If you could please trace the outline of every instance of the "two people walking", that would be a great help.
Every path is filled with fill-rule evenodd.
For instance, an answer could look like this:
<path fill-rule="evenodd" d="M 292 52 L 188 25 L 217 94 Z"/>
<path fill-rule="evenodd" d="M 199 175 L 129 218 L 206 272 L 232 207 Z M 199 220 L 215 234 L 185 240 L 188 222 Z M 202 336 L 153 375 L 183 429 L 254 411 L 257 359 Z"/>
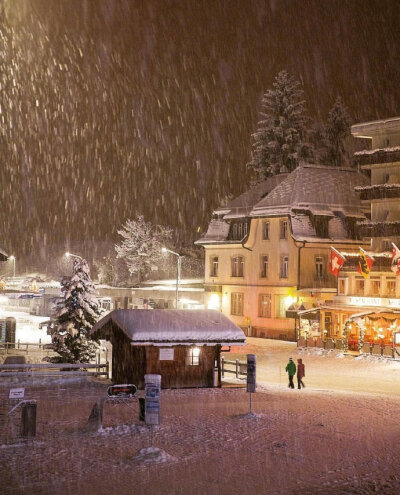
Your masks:
<path fill-rule="evenodd" d="M 304 388 L 305 386 L 303 379 L 305 376 L 305 367 L 300 358 L 296 361 L 298 362 L 297 367 L 292 358 L 289 358 L 289 362 L 286 366 L 286 371 L 288 374 L 289 379 L 289 383 L 288 387 L 293 389 L 295 388 L 293 380 L 297 370 L 297 377 L 298 389 Z"/>

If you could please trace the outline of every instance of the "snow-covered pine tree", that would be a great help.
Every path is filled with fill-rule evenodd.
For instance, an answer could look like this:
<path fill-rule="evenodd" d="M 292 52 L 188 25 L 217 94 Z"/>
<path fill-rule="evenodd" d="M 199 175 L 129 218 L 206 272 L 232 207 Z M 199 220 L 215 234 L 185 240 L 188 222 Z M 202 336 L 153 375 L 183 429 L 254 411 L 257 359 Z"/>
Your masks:
<path fill-rule="evenodd" d="M 115 246 L 117 257 L 124 259 L 131 274 L 136 274 L 139 284 L 152 270 L 157 269 L 157 264 L 161 260 L 162 248 L 172 237 L 172 228 L 156 225 L 155 226 L 150 222 L 145 222 L 143 215 L 138 215 L 136 220 L 128 220 L 118 232 L 123 239 L 121 243 Z"/>
<path fill-rule="evenodd" d="M 345 165 L 346 157 L 344 142 L 346 138 L 350 136 L 350 118 L 347 110 L 340 97 L 338 97 L 328 115 L 327 123 L 324 127 L 324 145 L 325 151 L 323 155 L 324 163 L 334 166 L 340 167 Z"/>
<path fill-rule="evenodd" d="M 312 154 L 312 148 L 307 139 L 307 118 L 305 114 L 305 102 L 303 98 L 303 92 L 300 88 L 300 82 L 296 80 L 285 71 L 280 71 L 273 84 L 273 89 L 269 89 L 263 96 L 262 103 L 261 119 L 258 123 L 258 129 L 253 135 L 254 142 L 253 147 L 252 160 L 248 166 L 256 173 L 258 182 L 266 178 L 280 173 L 293 171 L 302 159 L 308 159 Z"/>
<path fill-rule="evenodd" d="M 102 311 L 94 296 L 95 288 L 90 276 L 88 264 L 86 260 L 78 258 L 74 258 L 72 277 L 64 277 L 61 282 L 62 290 L 62 297 L 58 299 L 52 320 L 50 331 L 55 351 L 60 355 L 51 359 L 52 362 L 73 363 L 82 362 L 87 363 L 95 357 L 97 345 L 90 337 L 90 330 L 101 315 Z"/>

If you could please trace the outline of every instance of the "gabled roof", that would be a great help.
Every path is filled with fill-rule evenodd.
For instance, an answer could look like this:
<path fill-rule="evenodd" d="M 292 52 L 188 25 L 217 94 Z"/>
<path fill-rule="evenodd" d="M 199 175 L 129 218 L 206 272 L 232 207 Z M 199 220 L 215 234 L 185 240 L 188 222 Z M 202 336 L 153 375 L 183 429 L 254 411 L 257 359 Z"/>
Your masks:
<path fill-rule="evenodd" d="M 101 338 L 109 324 L 113 323 L 120 328 L 131 341 L 131 345 L 171 345 L 191 345 L 195 344 L 204 345 L 245 345 L 245 335 L 241 329 L 220 312 L 213 310 L 165 310 L 121 309 L 113 311 L 100 320 L 93 326 L 91 334 Z"/>

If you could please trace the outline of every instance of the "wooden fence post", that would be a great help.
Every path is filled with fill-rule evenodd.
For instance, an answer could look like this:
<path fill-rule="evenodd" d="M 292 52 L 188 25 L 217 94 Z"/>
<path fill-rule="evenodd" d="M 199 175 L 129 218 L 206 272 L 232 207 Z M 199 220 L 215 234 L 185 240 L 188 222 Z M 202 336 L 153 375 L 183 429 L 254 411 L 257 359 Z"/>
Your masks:
<path fill-rule="evenodd" d="M 221 358 L 221 370 L 222 378 L 224 378 L 224 363 L 225 361 L 223 355 Z"/>
<path fill-rule="evenodd" d="M 236 377 L 238 380 L 239 376 L 239 360 L 237 359 L 235 360 L 236 370 Z"/>
<path fill-rule="evenodd" d="M 27 402 L 22 404 L 22 409 L 21 416 L 22 414 L 21 431 L 21 435 L 24 437 L 31 437 L 36 435 L 36 417 L 37 405 L 36 401 Z"/>

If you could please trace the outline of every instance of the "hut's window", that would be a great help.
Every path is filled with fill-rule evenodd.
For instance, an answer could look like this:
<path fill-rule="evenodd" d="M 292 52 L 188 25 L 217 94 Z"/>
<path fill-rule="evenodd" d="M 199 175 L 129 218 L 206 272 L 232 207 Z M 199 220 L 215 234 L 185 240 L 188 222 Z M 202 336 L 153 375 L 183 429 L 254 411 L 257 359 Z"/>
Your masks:
<path fill-rule="evenodd" d="M 387 288 L 386 293 L 387 296 L 395 296 L 396 292 L 396 282 L 397 281 L 389 279 L 391 280 L 387 280 L 386 284 Z"/>
<path fill-rule="evenodd" d="M 196 366 L 199 365 L 200 349 L 201 348 L 195 347 L 191 347 L 187 349 L 186 361 L 186 365 L 192 366 Z"/>
<path fill-rule="evenodd" d="M 234 256 L 231 261 L 232 277 L 243 277 L 244 275 L 244 257 L 240 256 Z"/>
<path fill-rule="evenodd" d="M 210 262 L 210 277 L 218 277 L 218 268 L 219 260 L 218 256 L 212 256 Z"/>
<path fill-rule="evenodd" d="M 260 278 L 267 278 L 268 276 L 268 264 L 269 260 L 268 259 L 268 255 L 262 255 L 261 258 L 261 267 Z"/>

